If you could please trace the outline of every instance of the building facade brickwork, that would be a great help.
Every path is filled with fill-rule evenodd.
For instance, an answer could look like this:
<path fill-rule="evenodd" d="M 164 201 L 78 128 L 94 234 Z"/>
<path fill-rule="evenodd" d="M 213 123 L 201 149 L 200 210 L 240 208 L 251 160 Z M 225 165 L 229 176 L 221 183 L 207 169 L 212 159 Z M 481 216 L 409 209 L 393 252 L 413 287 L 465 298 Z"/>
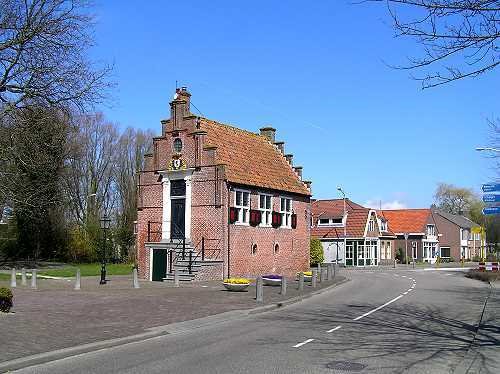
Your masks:
<path fill-rule="evenodd" d="M 152 280 L 155 269 L 163 266 L 164 259 L 156 260 L 152 257 L 154 252 L 150 243 L 155 241 L 155 248 L 162 243 L 168 244 L 185 238 L 187 245 L 198 256 L 204 247 L 205 259 L 217 262 L 203 267 L 196 279 L 219 278 L 230 276 L 254 276 L 265 273 L 277 273 L 289 276 L 309 268 L 310 216 L 310 183 L 302 181 L 302 169 L 289 163 L 282 151 L 282 142 L 275 143 L 275 130 L 269 127 L 262 129 L 260 134 L 253 133 L 190 114 L 190 95 L 184 88 L 176 90 L 176 96 L 171 103 L 171 118 L 162 122 L 162 136 L 153 139 L 152 153 L 146 155 L 144 170 L 140 173 L 138 191 L 137 258 L 140 277 Z M 276 226 L 275 216 L 283 222 Z M 263 221 L 259 224 L 255 224 L 258 218 Z"/>

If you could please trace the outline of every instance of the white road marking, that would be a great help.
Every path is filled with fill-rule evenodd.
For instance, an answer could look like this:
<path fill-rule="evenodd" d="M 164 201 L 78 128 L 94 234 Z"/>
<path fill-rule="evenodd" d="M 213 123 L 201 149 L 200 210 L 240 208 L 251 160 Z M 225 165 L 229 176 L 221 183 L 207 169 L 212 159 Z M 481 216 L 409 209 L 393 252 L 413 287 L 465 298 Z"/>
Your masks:
<path fill-rule="evenodd" d="M 394 274 L 394 276 L 399 277 L 399 275 L 398 274 Z"/>
<path fill-rule="evenodd" d="M 294 348 L 298 348 L 304 345 L 313 341 L 315 340 L 313 339 L 308 339 L 304 341 L 293 346 Z"/>
<path fill-rule="evenodd" d="M 329 333 L 333 332 L 341 328 L 343 326 L 336 326 L 336 327 L 327 331 Z"/>
<path fill-rule="evenodd" d="M 403 278 L 407 278 L 407 276 L 403 275 L 402 276 Z"/>
<path fill-rule="evenodd" d="M 381 309 L 385 307 L 403 297 L 403 295 L 402 294 L 384 304 L 364 314 L 353 319 L 355 321 L 359 320 Z"/>
<path fill-rule="evenodd" d="M 407 291 L 403 293 L 404 295 L 408 294 L 408 291 Z"/>

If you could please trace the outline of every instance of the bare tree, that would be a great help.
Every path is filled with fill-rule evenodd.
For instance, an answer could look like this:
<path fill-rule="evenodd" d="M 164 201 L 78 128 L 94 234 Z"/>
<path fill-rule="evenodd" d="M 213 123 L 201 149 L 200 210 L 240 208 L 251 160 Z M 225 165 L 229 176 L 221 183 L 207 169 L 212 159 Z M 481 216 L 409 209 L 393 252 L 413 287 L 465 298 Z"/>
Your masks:
<path fill-rule="evenodd" d="M 75 125 L 75 131 L 72 135 L 70 142 L 70 154 L 66 164 L 66 191 L 72 219 L 81 224 L 85 224 L 89 216 L 98 219 L 99 213 L 110 214 L 115 205 L 115 193 L 114 170 L 118 139 L 118 131 L 114 124 L 106 122 L 102 113 L 91 115 L 82 115 L 74 117 Z"/>
<path fill-rule="evenodd" d="M 396 67 L 400 69 L 419 70 L 425 71 L 422 75 L 414 78 L 421 81 L 423 88 L 434 87 L 468 77 L 476 77 L 497 67 L 500 63 L 500 1 L 496 0 L 366 0 L 372 2 L 382 2 L 386 4 L 397 36 L 409 37 L 414 39 L 423 47 L 423 53 L 418 57 L 409 57 L 409 64 Z"/>
<path fill-rule="evenodd" d="M 120 137 L 118 144 L 118 151 L 116 152 L 115 175 L 117 198 L 118 202 L 116 212 L 116 221 L 117 225 L 116 236 L 125 256 L 135 242 L 134 234 L 134 222 L 137 218 L 137 177 L 138 173 L 143 167 L 144 154 L 149 150 L 152 144 L 153 133 L 149 131 L 136 130 L 131 128 L 127 128 Z"/>
<path fill-rule="evenodd" d="M 88 13 L 89 9 L 88 2 L 84 0 L 0 0 L 0 114 L 36 101 L 38 105 L 52 105 L 63 104 L 83 108 L 90 104 L 102 101 L 108 85 L 106 78 L 110 70 L 108 66 L 98 67 L 87 58 L 87 51 L 93 45 L 92 32 L 92 18 Z"/>

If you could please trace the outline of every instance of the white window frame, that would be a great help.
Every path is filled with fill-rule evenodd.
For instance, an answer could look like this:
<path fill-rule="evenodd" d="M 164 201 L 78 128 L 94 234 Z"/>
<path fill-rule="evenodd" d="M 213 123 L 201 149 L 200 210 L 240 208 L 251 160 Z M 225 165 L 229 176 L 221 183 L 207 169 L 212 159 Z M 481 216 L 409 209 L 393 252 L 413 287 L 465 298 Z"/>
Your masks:
<path fill-rule="evenodd" d="M 373 220 L 374 219 L 370 219 L 368 223 L 368 231 L 371 232 L 375 231 L 375 224 Z"/>
<path fill-rule="evenodd" d="M 234 189 L 234 206 L 237 211 L 238 217 L 235 224 L 240 225 L 249 225 L 250 212 L 251 202 L 251 195 L 250 191 L 241 189 Z M 238 204 L 237 197 L 237 193 L 242 193 L 241 205 Z M 248 205 L 243 205 L 244 198 L 244 194 L 248 194 Z"/>
<path fill-rule="evenodd" d="M 259 193 L 259 209 L 261 212 L 261 222 L 259 226 L 264 227 L 272 227 L 272 222 L 273 200 L 273 195 L 269 194 L 261 193 Z M 265 207 L 267 206 L 261 207 L 261 197 L 264 197 L 264 206 L 268 197 L 270 200 L 270 206 L 269 208 Z"/>
<path fill-rule="evenodd" d="M 293 210 L 293 201 L 290 197 L 284 196 L 280 196 L 279 207 L 279 212 L 281 216 L 281 227 L 284 228 L 291 228 L 291 218 Z M 285 210 L 283 210 L 282 203 L 283 199 L 285 199 L 285 205 L 286 205 L 286 199 L 290 201 L 289 210 L 286 210 L 286 206 L 285 207 Z"/>
<path fill-rule="evenodd" d="M 381 220 L 380 221 L 380 230 L 384 232 L 388 231 L 387 230 L 387 221 Z"/>
<path fill-rule="evenodd" d="M 331 219 L 323 218 L 319 218 L 318 220 L 318 224 L 316 225 L 321 226 L 331 226 Z M 325 223 L 321 223 L 321 220 L 326 220 L 329 222 Z"/>
<path fill-rule="evenodd" d="M 436 230 L 435 225 L 431 224 L 427 224 L 426 229 L 427 236 L 436 236 Z M 433 230 L 430 230 L 431 229 Z"/>

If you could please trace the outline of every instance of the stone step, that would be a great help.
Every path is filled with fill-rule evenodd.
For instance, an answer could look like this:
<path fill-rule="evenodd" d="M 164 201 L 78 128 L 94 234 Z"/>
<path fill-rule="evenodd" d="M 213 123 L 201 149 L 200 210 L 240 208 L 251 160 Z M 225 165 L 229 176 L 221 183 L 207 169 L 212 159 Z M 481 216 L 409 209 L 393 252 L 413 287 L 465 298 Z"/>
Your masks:
<path fill-rule="evenodd" d="M 194 279 L 195 275 L 196 274 L 187 274 L 179 273 L 178 275 L 179 277 L 179 281 L 183 281 L 183 282 L 187 281 L 191 281 Z M 165 277 L 165 278 L 162 279 L 165 281 L 174 281 L 174 274 L 172 273 L 167 273 Z"/>

